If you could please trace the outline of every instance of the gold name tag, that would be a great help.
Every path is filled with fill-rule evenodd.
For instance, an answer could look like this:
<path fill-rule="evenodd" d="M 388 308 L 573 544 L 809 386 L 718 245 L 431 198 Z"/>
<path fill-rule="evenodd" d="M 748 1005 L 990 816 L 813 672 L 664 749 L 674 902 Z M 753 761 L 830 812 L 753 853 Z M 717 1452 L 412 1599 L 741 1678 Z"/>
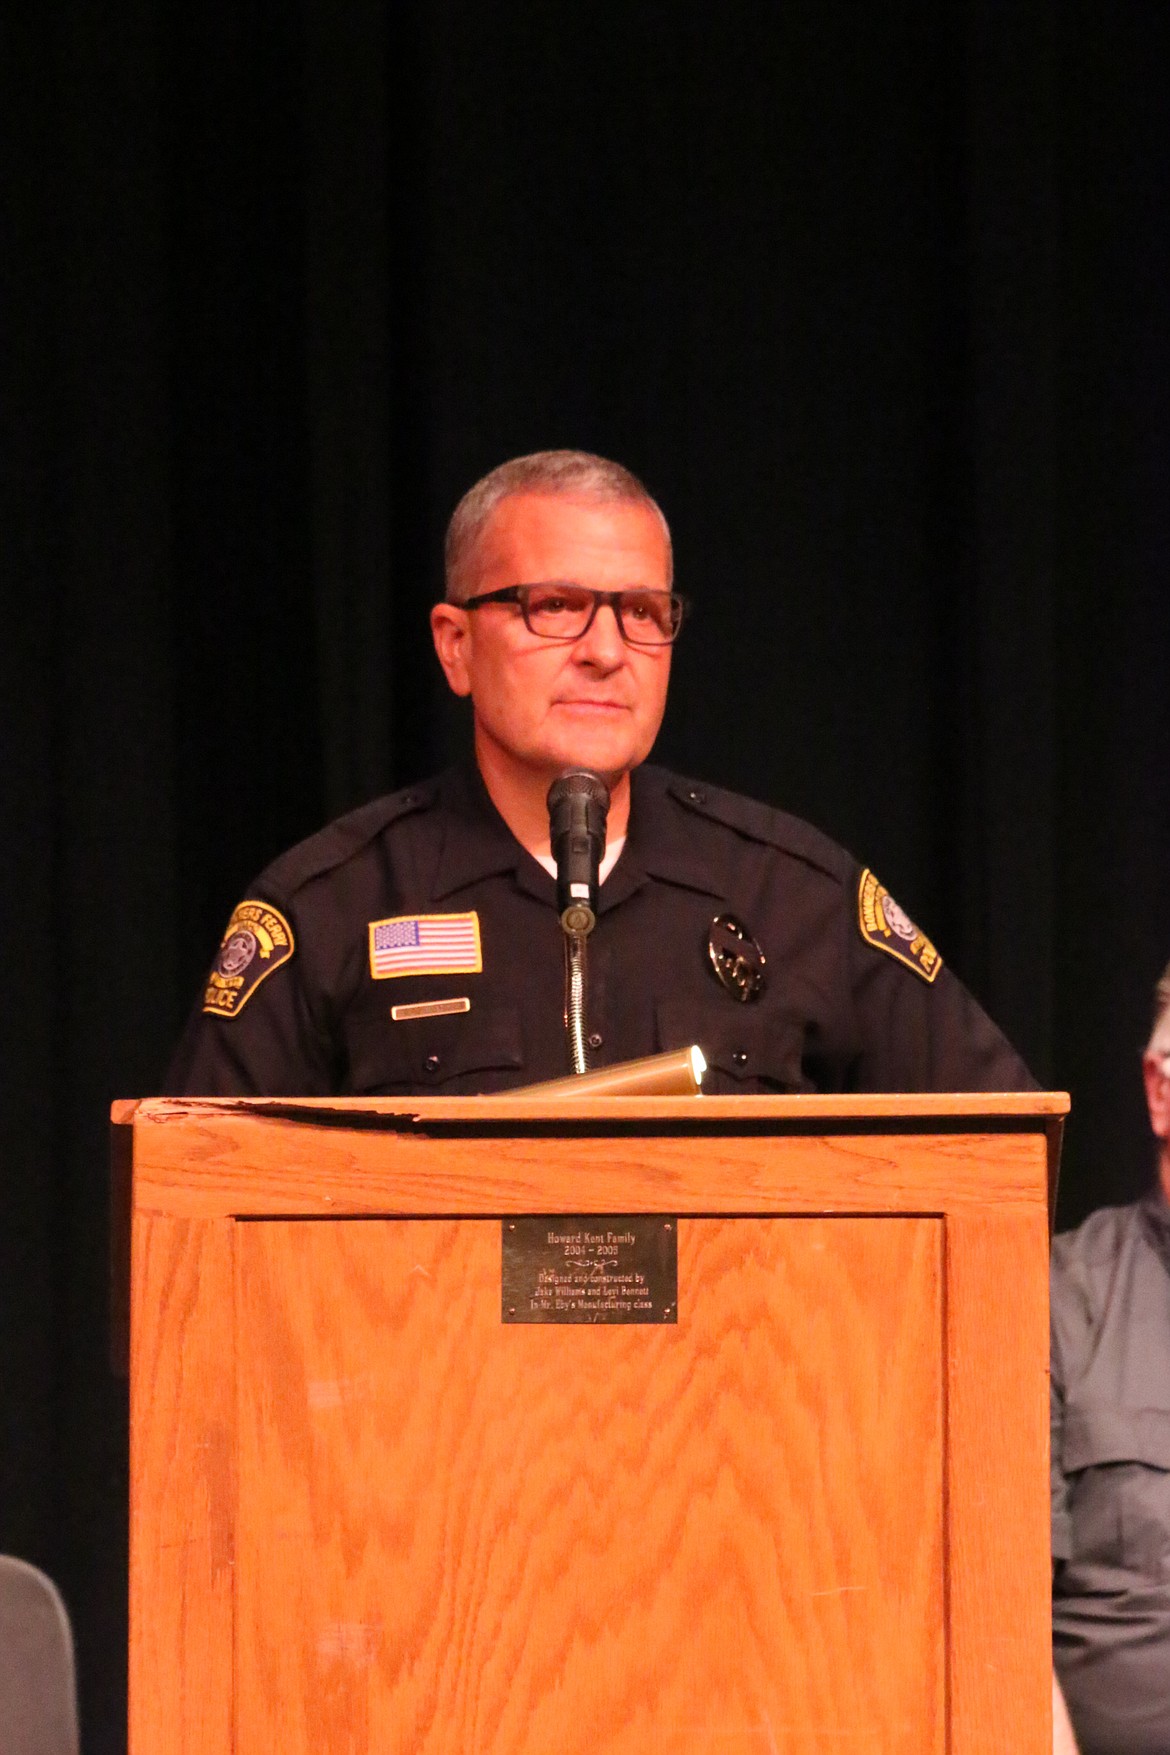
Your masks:
<path fill-rule="evenodd" d="M 469 1012 L 470 1008 L 470 999 L 465 997 L 391 1006 L 391 1017 L 393 1021 L 403 1021 Z"/>

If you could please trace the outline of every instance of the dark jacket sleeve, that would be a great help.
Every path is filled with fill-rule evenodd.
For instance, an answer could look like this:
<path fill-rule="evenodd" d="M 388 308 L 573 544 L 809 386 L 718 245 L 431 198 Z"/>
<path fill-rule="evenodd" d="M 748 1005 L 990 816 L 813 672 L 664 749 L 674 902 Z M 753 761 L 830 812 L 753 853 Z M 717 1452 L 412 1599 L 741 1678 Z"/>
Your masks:
<path fill-rule="evenodd" d="M 1037 1089 L 1037 1082 L 1015 1050 L 955 975 L 944 964 L 932 982 L 852 932 L 848 954 L 853 968 L 853 994 L 861 1053 L 858 1087 L 876 1091 L 1013 1091 Z"/>
<path fill-rule="evenodd" d="M 234 1016 L 209 1008 L 210 986 L 225 951 L 222 945 L 208 978 L 209 985 L 197 998 L 166 1075 L 165 1094 L 196 1096 L 237 1095 L 329 1095 L 334 1088 L 333 1054 L 327 1032 L 307 990 L 304 954 L 297 947 L 285 961 L 255 982 Z M 295 925 L 295 912 L 278 897 L 267 896 L 274 906 Z M 259 887 L 249 892 L 252 898 L 264 895 Z"/>

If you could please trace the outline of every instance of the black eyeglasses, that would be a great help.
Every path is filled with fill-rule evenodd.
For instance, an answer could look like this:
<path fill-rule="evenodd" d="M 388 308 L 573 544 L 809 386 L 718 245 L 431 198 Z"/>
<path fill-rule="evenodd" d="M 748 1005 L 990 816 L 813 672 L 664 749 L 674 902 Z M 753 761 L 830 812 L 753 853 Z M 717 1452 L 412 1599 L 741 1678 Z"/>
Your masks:
<path fill-rule="evenodd" d="M 613 609 L 623 640 L 634 646 L 660 646 L 672 643 L 680 630 L 686 608 L 686 599 L 675 593 L 650 589 L 631 588 L 615 591 L 601 591 L 570 582 L 548 582 L 509 586 L 468 598 L 458 606 L 471 611 L 492 603 L 517 603 L 529 631 L 542 638 L 571 642 L 582 638 L 592 625 L 602 605 Z"/>

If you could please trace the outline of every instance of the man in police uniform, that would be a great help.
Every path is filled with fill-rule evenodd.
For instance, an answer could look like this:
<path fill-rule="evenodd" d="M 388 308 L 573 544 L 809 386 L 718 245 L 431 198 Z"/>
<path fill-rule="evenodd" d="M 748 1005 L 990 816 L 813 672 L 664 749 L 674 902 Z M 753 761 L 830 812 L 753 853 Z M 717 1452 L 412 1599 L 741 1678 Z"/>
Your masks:
<path fill-rule="evenodd" d="M 1156 989 L 1155 1023 L 1143 1060 L 1148 1112 L 1159 1149 L 1159 1182 L 1140 1203 L 1097 1211 L 1075 1231 L 1055 1238 L 1052 1263 L 1052 1476 L 1055 1662 L 1083 1755 L 1166 1755 L 1170 1748 L 1170 966 Z"/>
<path fill-rule="evenodd" d="M 612 790 L 598 922 L 590 940 L 587 1012 L 592 1063 L 599 1066 L 698 1042 L 710 1065 L 704 1088 L 714 1092 L 1011 1089 L 1033 1085 L 1022 1062 L 875 877 L 808 824 L 740 797 L 645 765 L 661 723 L 682 603 L 673 593 L 670 535 L 658 505 L 626 469 L 584 453 L 548 452 L 510 462 L 480 481 L 457 507 L 446 539 L 447 599 L 431 612 L 435 649 L 452 690 L 473 700 L 475 762 L 362 807 L 273 862 L 235 912 L 170 1072 L 169 1089 L 186 1094 L 484 1093 L 565 1074 L 564 973 L 546 800 L 549 784 L 568 766 L 603 775 Z"/>

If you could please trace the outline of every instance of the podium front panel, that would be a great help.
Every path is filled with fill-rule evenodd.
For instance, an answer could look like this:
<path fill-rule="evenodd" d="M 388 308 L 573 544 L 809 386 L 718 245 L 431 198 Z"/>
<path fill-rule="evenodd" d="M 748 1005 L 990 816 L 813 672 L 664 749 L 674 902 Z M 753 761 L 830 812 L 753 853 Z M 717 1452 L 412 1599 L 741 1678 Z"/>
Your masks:
<path fill-rule="evenodd" d="M 919 1755 L 944 1748 L 941 1232 L 937 1220 L 684 1219 L 679 1236 L 681 1302 L 677 1326 L 511 1326 L 500 1323 L 500 1223 L 484 1219 L 241 1224 L 236 1234 L 239 1546 L 236 1569 L 236 1751 L 313 1755 L 322 1750 L 492 1751 L 496 1755 L 785 1750 L 862 1746 Z"/>
<path fill-rule="evenodd" d="M 488 1102 L 436 1105 L 420 1116 L 295 1105 L 144 1103 L 135 1113 L 132 1341 L 131 1755 L 546 1755 L 868 1751 L 875 1755 L 1045 1755 L 1050 1746 L 1046 1416 L 1046 1193 L 1057 1099 L 1003 1099 L 918 1099 L 921 1115 L 896 1116 L 893 1099 L 605 1104 L 581 1126 Z M 677 1227 L 678 1314 L 662 1324 L 508 1323 L 501 1312 L 501 1228 L 510 1213 L 670 1214 Z"/>

